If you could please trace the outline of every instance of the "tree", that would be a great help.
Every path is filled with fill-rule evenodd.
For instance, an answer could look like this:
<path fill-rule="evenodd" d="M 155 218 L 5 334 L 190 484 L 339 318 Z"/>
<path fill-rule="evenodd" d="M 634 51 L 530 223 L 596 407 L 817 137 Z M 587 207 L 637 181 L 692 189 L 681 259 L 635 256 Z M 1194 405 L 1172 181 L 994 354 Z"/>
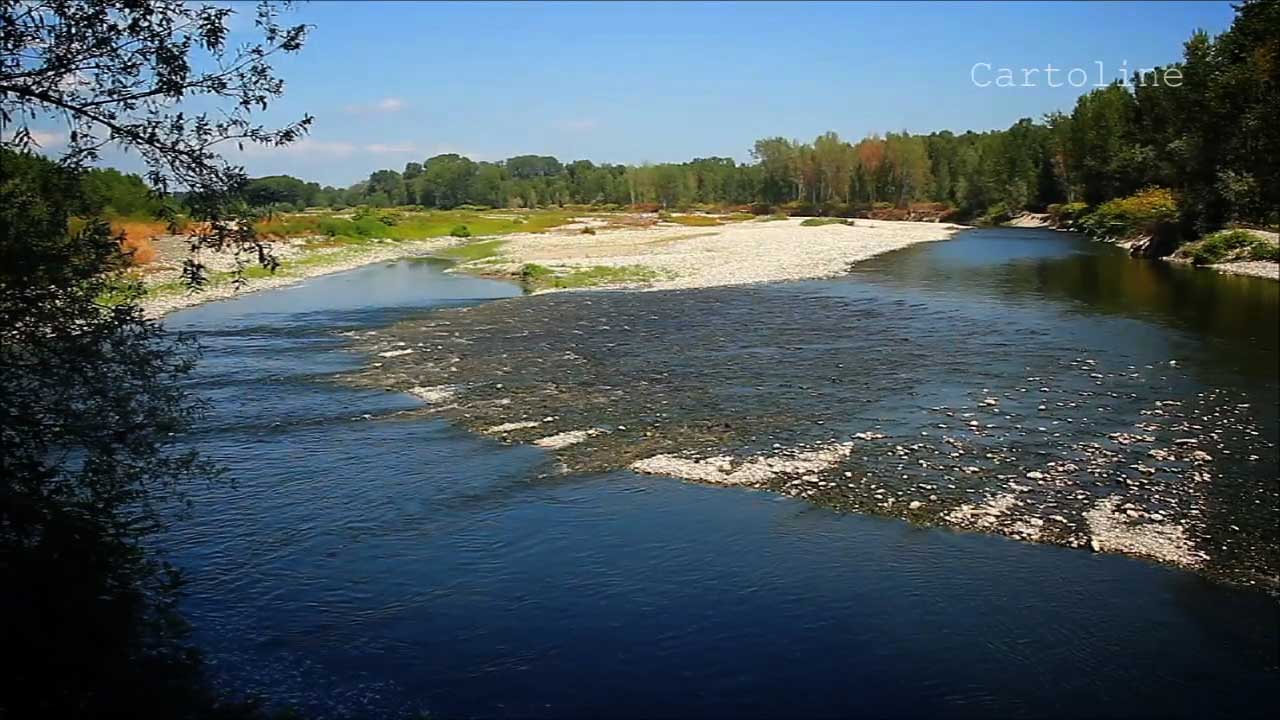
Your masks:
<path fill-rule="evenodd" d="M 278 26 L 275 6 L 263 5 L 256 16 L 262 42 L 231 52 L 225 45 L 229 7 L 159 0 L 0 3 L 0 259 L 0 587 L 0 633 L 8 671 L 0 682 L 0 717 L 206 716 L 226 711 L 200 682 L 198 658 L 187 645 L 175 604 L 179 575 L 144 541 L 160 527 L 179 484 L 213 470 L 171 443 L 199 409 L 178 384 L 194 359 L 192 348 L 144 317 L 137 303 L 140 289 L 121 272 L 129 261 L 101 215 L 103 202 L 83 168 L 105 144 L 121 144 L 145 159 L 152 189 L 185 188 L 189 211 L 207 229 L 192 239 L 196 246 L 256 250 L 260 262 L 270 261 L 249 223 L 239 223 L 243 173 L 218 157 L 224 141 L 285 143 L 299 136 L 309 119 L 273 131 L 251 124 L 251 114 L 282 92 L 268 64 L 272 54 L 300 49 L 306 28 Z M 65 122 L 68 149 L 57 164 L 35 155 L 31 123 Z M 194 98 L 218 111 L 184 112 L 182 102 Z M 83 222 L 71 233 L 69 220 L 78 212 Z M 199 281 L 199 264 L 192 263 L 190 279 Z"/>
<path fill-rule="evenodd" d="M 466 202 L 472 179 L 477 170 L 474 161 L 457 154 L 441 154 L 428 159 L 424 164 L 423 174 L 418 179 L 418 196 L 421 203 L 429 206 L 449 209 Z"/>
<path fill-rule="evenodd" d="M 308 206 L 317 189 L 310 188 L 308 183 L 287 175 L 279 175 L 252 179 L 246 182 L 242 191 L 244 197 L 251 205 L 267 207 L 282 204 L 302 208 Z"/>
<path fill-rule="evenodd" d="M 147 180 L 160 193 L 175 187 L 186 188 L 190 212 L 200 221 L 190 239 L 194 247 L 249 253 L 265 266 L 275 267 L 269 247 L 258 239 L 234 197 L 245 178 L 241 168 L 226 163 L 219 154 L 230 143 L 281 146 L 300 138 L 312 122 L 309 116 L 276 130 L 252 123 L 252 114 L 283 93 L 283 81 L 272 74 L 270 61 L 276 54 L 297 52 L 304 42 L 307 26 L 283 26 L 278 23 L 279 6 L 265 1 L 258 6 L 255 23 L 263 41 L 231 49 L 227 44 L 227 23 L 236 10 L 229 6 L 195 5 L 179 0 L 68 0 L 56 3 L 3 3 L 0 14 L 0 125 L 14 130 L 2 145 L 16 150 L 33 148 L 32 123 L 61 123 L 68 132 L 63 164 L 79 167 L 97 159 L 102 147 L 116 144 L 137 153 L 148 165 Z M 193 253 L 185 268 L 188 280 L 198 285 L 205 280 L 205 269 Z M 218 112 L 190 111 L 188 105 L 206 98 L 225 101 Z"/>

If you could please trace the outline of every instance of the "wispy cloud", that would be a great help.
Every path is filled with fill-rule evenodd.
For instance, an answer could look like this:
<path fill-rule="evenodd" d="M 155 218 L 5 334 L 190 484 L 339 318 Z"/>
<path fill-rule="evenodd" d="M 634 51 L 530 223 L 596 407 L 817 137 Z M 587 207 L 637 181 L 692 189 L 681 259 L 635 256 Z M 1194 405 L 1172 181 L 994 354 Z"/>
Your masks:
<path fill-rule="evenodd" d="M 35 129 L 29 129 L 28 134 L 31 141 L 39 148 L 48 148 L 62 145 L 66 139 L 66 135 L 62 133 Z M 17 135 L 19 131 L 13 131 L 7 130 L 0 136 L 0 140 L 7 142 L 12 142 Z"/>
<path fill-rule="evenodd" d="M 386 113 L 397 112 L 401 110 L 405 107 L 404 101 L 399 98 L 391 97 L 387 97 L 372 103 L 358 104 L 352 104 L 344 107 L 345 112 L 353 114 L 376 113 Z"/>
<path fill-rule="evenodd" d="M 348 157 L 355 153 L 358 146 L 351 143 L 339 141 L 325 141 L 309 138 L 305 138 L 291 144 L 280 146 L 268 146 L 253 144 L 246 144 L 243 149 L 244 155 L 255 156 L 292 155 L 303 155 L 337 157 Z"/>
<path fill-rule="evenodd" d="M 571 132 L 589 132 L 597 128 L 598 122 L 593 118 L 584 117 L 582 118 L 574 118 L 561 121 L 556 125 L 558 129 Z"/>
<path fill-rule="evenodd" d="M 367 151 L 377 154 L 399 154 L 414 153 L 418 152 L 417 148 L 413 143 L 390 144 L 375 143 L 364 146 Z"/>
<path fill-rule="evenodd" d="M 305 138 L 297 142 L 282 146 L 245 145 L 243 154 L 251 156 L 263 156 L 284 155 L 338 158 L 346 158 L 366 153 L 380 155 L 411 154 L 418 153 L 420 149 L 412 142 L 396 143 L 372 143 L 364 144 L 342 141 L 329 141 Z"/>

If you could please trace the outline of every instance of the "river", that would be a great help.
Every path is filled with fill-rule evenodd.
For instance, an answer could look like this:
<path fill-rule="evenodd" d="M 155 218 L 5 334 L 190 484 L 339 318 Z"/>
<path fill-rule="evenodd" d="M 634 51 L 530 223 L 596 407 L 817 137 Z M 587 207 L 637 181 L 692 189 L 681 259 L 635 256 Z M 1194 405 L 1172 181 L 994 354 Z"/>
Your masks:
<path fill-rule="evenodd" d="M 510 284 L 450 274 L 431 261 L 378 265 L 176 313 L 167 327 L 198 334 L 206 354 L 191 384 L 211 409 L 189 440 L 226 467 L 233 483 L 191 488 L 194 511 L 164 539 L 175 561 L 191 575 L 185 607 L 220 683 L 320 717 L 376 717 L 427 712 L 434 716 L 1180 716 L 1269 714 L 1278 709 L 1280 606 L 1268 591 L 1277 572 L 1277 283 L 1131 259 L 1115 248 L 1059 232 L 982 229 L 875 258 L 834 280 L 673 292 L 564 294 L 525 298 Z M 678 450 L 756 453 L 873 430 L 887 438 L 859 449 L 828 483 L 725 488 L 628 471 L 636 456 Z M 1091 507 L 1121 494 L 1188 543 L 1194 568 L 1075 548 Z M 1016 492 L 1019 506 L 1049 517 L 1042 537 L 1004 519 L 975 533 L 946 527 L 962 503 L 981 504 L 1043 465 L 1047 482 Z M 608 425 L 610 433 L 554 455 L 511 436 L 490 437 L 467 430 L 555 411 L 557 429 Z M 436 412 L 391 386 L 446 372 L 464 391 L 455 409 Z M 1190 433 L 1213 460 L 1196 464 L 1172 453 Z M 1118 431 L 1157 438 L 1121 448 L 1102 447 Z M 375 360 L 385 347 L 418 348 L 413 355 Z M 1124 455 L 1168 446 L 1162 462 Z M 1087 468 L 1058 472 L 1070 459 Z"/>

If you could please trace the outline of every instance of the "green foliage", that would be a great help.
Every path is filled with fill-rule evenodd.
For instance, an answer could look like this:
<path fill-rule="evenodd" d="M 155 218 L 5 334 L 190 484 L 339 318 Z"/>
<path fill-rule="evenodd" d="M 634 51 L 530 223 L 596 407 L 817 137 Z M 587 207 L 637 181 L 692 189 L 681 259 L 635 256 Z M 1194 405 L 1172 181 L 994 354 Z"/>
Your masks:
<path fill-rule="evenodd" d="M 520 272 L 520 279 L 525 288 L 531 291 L 550 289 L 576 289 L 627 284 L 650 283 L 662 278 L 663 274 L 654 269 L 639 265 L 625 266 L 603 266 L 577 267 L 555 270 L 542 265 L 530 263 L 522 266 Z"/>
<path fill-rule="evenodd" d="M 471 236 L 471 232 L 466 225 L 460 224 L 453 227 L 449 232 L 450 236 L 460 238 L 467 238 Z"/>
<path fill-rule="evenodd" d="M 159 215 L 176 220 L 166 189 L 182 187 L 185 210 L 193 219 L 191 246 L 255 253 L 267 269 L 275 263 L 253 231 L 242 197 L 243 174 L 217 154 L 230 141 L 281 146 L 297 139 L 310 123 L 309 117 L 275 131 L 260 126 L 251 115 L 280 95 L 284 85 L 271 69 L 272 56 L 301 49 L 307 27 L 281 27 L 276 9 L 264 4 L 255 21 L 227 41 L 232 6 L 162 0 L 72 0 L 54 3 L 0 3 L 0 125 L 0 386 L 0 635 L 8 669 L 0 681 L 0 715 L 6 718 L 249 717 L 254 709 L 220 702 L 208 684 L 177 609 L 181 577 L 161 556 L 153 535 L 177 515 L 184 486 L 212 479 L 213 470 L 174 443 L 201 408 L 183 389 L 196 348 L 145 317 L 137 302 L 142 290 L 125 271 L 128 263 L 108 220 Z M 121 147 L 147 164 L 146 180 L 110 170 L 86 170 L 104 147 Z M 31 121 L 60 123 L 65 132 L 59 164 L 35 156 Z M 198 287 L 208 278 L 195 253 L 184 267 L 184 287 Z"/>
<path fill-rule="evenodd" d="M 460 226 L 465 226 L 471 236 L 501 235 L 513 232 L 540 232 L 570 222 L 570 214 L 556 211 L 538 211 L 520 215 L 505 211 L 492 211 L 481 214 L 461 211 L 432 211 L 428 212 L 396 211 L 390 218 L 387 212 L 370 208 L 356 211 L 351 219 L 330 214 L 279 214 L 256 225 L 257 232 L 265 235 L 281 237 L 325 236 L 331 238 L 343 237 L 368 239 L 417 240 L 448 236 Z"/>
<path fill-rule="evenodd" d="M 1149 188 L 1134 195 L 1107 201 L 1081 219 L 1082 226 L 1090 233 L 1101 237 L 1130 238 L 1142 235 L 1154 235 L 1162 225 L 1168 225 L 1177 221 L 1179 209 L 1175 195 L 1166 188 Z"/>
<path fill-rule="evenodd" d="M 1235 260 L 1276 260 L 1280 254 L 1277 245 L 1245 230 L 1235 229 L 1216 232 L 1207 236 L 1192 246 L 1189 253 L 1193 263 L 1197 265 L 1210 265 Z"/>
<path fill-rule="evenodd" d="M 198 410 L 179 384 L 194 359 L 194 347 L 145 319 L 135 302 L 142 289 L 121 272 L 128 266 L 117 239 L 101 216 L 81 219 L 69 233 L 71 213 L 83 209 L 83 176 L 38 157 L 0 149 L 0 412 L 0 566 L 0 625 L 10 669 L 4 681 L 0 715 L 78 717 L 88 714 L 184 716 L 215 701 L 201 684 L 199 659 L 185 643 L 182 620 L 174 608 L 181 577 L 147 547 L 147 537 L 173 509 L 181 485 L 209 477 L 209 468 L 172 444 Z"/>
<path fill-rule="evenodd" d="M 1089 210 L 1089 206 L 1082 202 L 1051 204 L 1047 209 L 1053 226 L 1071 229 L 1080 229 L 1080 222 Z"/>
<path fill-rule="evenodd" d="M 835 217 L 817 217 L 813 218 L 807 218 L 799 224 L 804 227 L 814 227 L 832 225 L 843 225 L 852 227 L 855 224 L 853 220 Z"/>

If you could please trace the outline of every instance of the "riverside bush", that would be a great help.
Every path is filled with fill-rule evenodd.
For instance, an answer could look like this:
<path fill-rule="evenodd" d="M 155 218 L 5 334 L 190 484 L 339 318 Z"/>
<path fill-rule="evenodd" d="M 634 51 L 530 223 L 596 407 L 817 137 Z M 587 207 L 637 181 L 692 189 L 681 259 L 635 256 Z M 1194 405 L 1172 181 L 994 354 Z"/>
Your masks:
<path fill-rule="evenodd" d="M 1160 226 L 1176 223 L 1179 211 L 1177 199 L 1171 189 L 1152 187 L 1130 196 L 1107 201 L 1082 218 L 1081 224 L 1088 233 L 1101 237 L 1132 238 L 1141 235 L 1154 235 Z"/>
<path fill-rule="evenodd" d="M 1280 254 L 1280 249 L 1275 245 L 1244 230 L 1235 229 L 1216 232 L 1206 237 L 1191 250 L 1190 256 L 1194 265 L 1210 265 L 1234 259 L 1243 260 L 1275 260 Z"/>

